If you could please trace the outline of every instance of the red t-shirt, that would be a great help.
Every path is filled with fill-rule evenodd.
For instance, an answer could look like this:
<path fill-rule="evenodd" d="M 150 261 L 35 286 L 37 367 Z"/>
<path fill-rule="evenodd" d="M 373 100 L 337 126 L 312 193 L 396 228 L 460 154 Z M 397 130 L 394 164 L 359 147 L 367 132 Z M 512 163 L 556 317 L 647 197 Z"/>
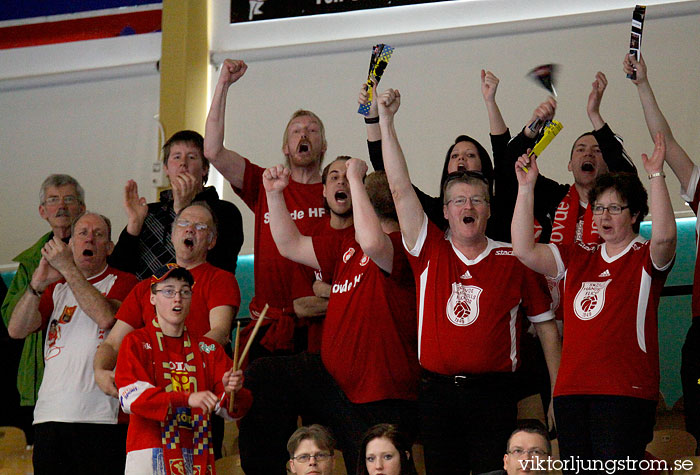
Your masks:
<path fill-rule="evenodd" d="M 692 317 L 700 316 L 700 254 L 697 248 L 697 240 L 700 230 L 700 219 L 696 219 L 696 257 L 694 273 L 692 296 Z M 700 186 L 697 185 L 700 178 L 700 168 L 695 166 L 691 175 L 688 190 L 683 190 L 682 198 L 686 200 L 697 216 L 700 199 Z"/>
<path fill-rule="evenodd" d="M 430 371 L 446 375 L 487 373 L 492 372 L 514 372 L 519 365 L 519 351 L 521 328 L 521 307 L 531 322 L 540 322 L 552 319 L 551 300 L 545 279 L 527 268 L 513 256 L 511 245 L 489 240 L 486 248 L 477 258 L 470 260 L 452 245 L 451 240 L 424 216 L 424 223 L 414 249 L 409 250 L 411 264 L 415 274 L 419 313 L 419 357 L 421 366 Z"/>
<path fill-rule="evenodd" d="M 659 366 L 657 313 L 660 295 L 666 278 L 672 266 L 672 262 L 660 270 L 653 265 L 650 254 L 650 242 L 638 236 L 625 251 L 611 258 L 607 254 L 605 244 L 589 246 L 580 243 L 565 245 L 550 244 L 558 266 L 558 277 L 564 278 L 564 339 L 561 362 L 554 395 L 594 394 L 624 396 L 655 400 L 659 397 Z"/>
<path fill-rule="evenodd" d="M 281 256 L 271 235 L 269 223 L 269 211 L 266 194 L 262 181 L 264 169 L 246 160 L 245 170 L 242 189 L 233 188 L 255 215 L 254 270 L 255 295 L 250 306 L 251 311 L 257 316 L 266 303 L 286 313 L 293 314 L 291 279 L 294 263 Z M 301 184 L 291 180 L 283 193 L 287 207 L 300 232 L 305 235 L 309 235 L 311 230 L 316 223 L 326 218 L 322 194 L 323 186 L 320 182 L 313 184 Z"/>
<path fill-rule="evenodd" d="M 292 299 L 295 300 L 299 298 L 306 297 L 315 296 L 313 285 L 316 281 L 324 282 L 330 284 L 333 276 L 324 275 L 320 269 L 315 269 L 297 263 L 294 267 L 292 281 Z M 307 351 L 313 353 L 320 353 L 321 349 L 321 341 L 325 316 L 320 317 L 299 319 L 308 327 L 307 340 L 308 340 Z M 347 228 L 338 230 L 330 227 L 330 219 L 326 219 L 314 225 L 314 229 L 310 233 L 311 236 L 322 235 L 331 235 L 336 236 L 336 239 L 342 240 Z M 354 233 L 354 228 L 350 227 L 350 232 Z"/>
<path fill-rule="evenodd" d="M 189 270 L 195 280 L 192 297 L 190 311 L 185 321 L 188 331 L 194 336 L 202 336 L 211 330 L 209 315 L 210 310 L 216 307 L 226 305 L 234 307 L 234 316 L 240 305 L 240 292 L 235 276 L 206 262 Z M 155 308 L 150 302 L 150 279 L 146 279 L 138 284 L 123 302 L 115 317 L 136 329 L 144 327 L 146 321 L 150 322 L 155 316 Z"/>
<path fill-rule="evenodd" d="M 415 289 L 410 267 L 402 250 L 398 231 L 390 235 L 394 248 L 392 272 L 389 276 L 366 256 L 354 238 L 354 228 L 350 227 L 343 235 L 343 239 L 327 235 L 313 237 L 314 250 L 324 275 L 333 275 L 333 284 L 323 331 L 321 354 L 324 365 L 352 403 L 364 403 L 387 399 L 416 399 L 419 370 L 416 352 L 416 332 Z"/>

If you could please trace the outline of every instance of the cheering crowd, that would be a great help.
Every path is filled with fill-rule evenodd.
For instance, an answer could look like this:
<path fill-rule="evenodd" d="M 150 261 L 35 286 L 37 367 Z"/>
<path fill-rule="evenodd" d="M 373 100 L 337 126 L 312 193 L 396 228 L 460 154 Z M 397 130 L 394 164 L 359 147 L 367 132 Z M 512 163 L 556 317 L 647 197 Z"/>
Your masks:
<path fill-rule="evenodd" d="M 178 131 L 163 146 L 163 163 L 173 189 L 162 193 L 158 203 L 147 203 L 131 180 L 123 193 L 127 224 L 114 245 L 110 219 L 87 209 L 83 187 L 69 175 L 50 175 L 41 186 L 39 211 L 52 230 L 16 258 L 20 266 L 1 308 L 10 337 L 25 340 L 16 381 L 23 407 L 33 407 L 34 473 L 210 473 L 221 454 L 224 419 L 238 421 L 241 463 L 246 474 L 303 473 L 332 473 L 335 447 L 341 450 L 348 474 L 413 474 L 412 443 L 423 444 L 427 473 L 443 475 L 518 470 L 518 461 L 545 458 L 552 452 L 547 429 L 517 422 L 517 400 L 534 392 L 541 395 L 549 432 L 556 433 L 561 457 L 585 460 L 641 460 L 652 437 L 659 391 L 658 304 L 676 254 L 676 224 L 666 183 L 665 162 L 680 182 L 684 199 L 698 212 L 700 170 L 676 141 L 654 97 L 643 58 L 626 54 L 622 68 L 637 89 L 654 147 L 639 172 L 599 110 L 608 81 L 600 71 L 594 77 L 586 108 L 593 129 L 575 140 L 567 163 L 574 183 L 562 184 L 540 175 L 533 149 L 557 111 L 554 97 L 539 104 L 518 134 L 512 138 L 495 100 L 499 79 L 489 71 L 481 71 L 481 89 L 489 120 L 492 153 L 468 135 L 460 135 L 447 148 L 436 198 L 413 186 L 395 122 L 402 101 L 399 89 L 360 88 L 359 103 L 370 106 L 365 122 L 370 163 L 345 155 L 323 163 L 327 145 L 323 121 L 310 110 L 296 110 L 283 133 L 282 150 L 287 163 L 265 169 L 223 145 L 228 90 L 247 73 L 242 60 L 224 60 L 203 134 Z M 240 211 L 206 184 L 210 165 L 217 169 L 254 214 L 254 295 L 249 308 L 253 322 L 236 334 L 249 349 L 241 371 L 232 367 L 232 326 L 242 301 L 234 273 L 243 235 Z M 700 437 L 700 349 L 700 266 L 693 286 L 692 323 L 683 352 L 683 379 L 687 430 Z M 639 236 L 640 224 L 651 211 L 651 239 Z"/>

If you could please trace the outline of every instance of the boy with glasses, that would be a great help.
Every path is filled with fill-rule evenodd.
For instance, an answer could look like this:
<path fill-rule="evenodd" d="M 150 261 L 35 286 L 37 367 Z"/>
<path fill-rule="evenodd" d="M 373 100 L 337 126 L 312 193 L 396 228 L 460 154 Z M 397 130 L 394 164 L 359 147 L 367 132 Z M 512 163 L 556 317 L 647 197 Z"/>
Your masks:
<path fill-rule="evenodd" d="M 159 270 L 150 280 L 150 302 L 155 308 L 156 317 L 140 329 L 132 332 L 125 337 L 118 359 L 115 381 L 119 389 L 119 400 L 125 412 L 132 414 L 127 435 L 126 473 L 213 473 L 214 455 L 211 440 L 209 414 L 214 413 L 229 420 L 243 417 L 251 402 L 250 392 L 242 388 L 243 377 L 242 371 L 232 372 L 232 363 L 218 343 L 211 339 L 190 334 L 184 322 L 190 310 L 194 281 L 190 271 L 176 265 L 168 265 Z M 235 392 L 237 402 L 232 413 L 228 412 L 229 396 Z"/>

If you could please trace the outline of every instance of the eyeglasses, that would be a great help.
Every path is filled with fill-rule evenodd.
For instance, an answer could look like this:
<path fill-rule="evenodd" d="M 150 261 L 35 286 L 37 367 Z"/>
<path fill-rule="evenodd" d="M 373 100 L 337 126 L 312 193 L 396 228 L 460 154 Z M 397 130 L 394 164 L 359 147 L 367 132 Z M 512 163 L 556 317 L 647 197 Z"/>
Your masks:
<path fill-rule="evenodd" d="M 331 457 L 331 454 L 322 452 L 315 454 L 303 454 L 292 457 L 292 459 L 300 463 L 309 463 L 312 457 L 317 462 L 323 462 L 327 460 Z"/>
<path fill-rule="evenodd" d="M 526 454 L 531 457 L 534 456 L 539 457 L 546 456 L 547 452 L 539 448 L 535 448 L 524 450 L 526 449 L 516 448 L 507 452 L 510 454 L 518 458 L 519 458 Z"/>
<path fill-rule="evenodd" d="M 64 204 L 68 205 L 72 205 L 78 201 L 76 196 L 68 195 L 63 197 L 55 196 L 51 196 L 46 199 L 44 203 L 50 205 L 55 205 L 59 204 L 62 200 Z"/>
<path fill-rule="evenodd" d="M 154 291 L 157 293 L 161 293 L 165 298 L 172 299 L 178 294 L 180 295 L 182 299 L 190 299 L 192 296 L 192 289 L 186 289 L 176 290 L 172 288 L 165 288 L 163 289 L 158 289 Z"/>
<path fill-rule="evenodd" d="M 178 220 L 175 224 L 179 227 L 186 228 L 192 225 L 194 226 L 197 231 L 205 231 L 209 229 L 209 225 L 208 224 L 199 222 L 200 223 L 193 223 L 189 221 L 185 220 Z"/>
<path fill-rule="evenodd" d="M 484 205 L 490 202 L 488 199 L 482 196 L 475 195 L 475 196 L 468 197 L 460 196 L 456 198 L 449 200 L 444 204 L 448 205 L 452 202 L 458 207 L 463 207 L 468 200 L 474 208 L 475 207 Z"/>
<path fill-rule="evenodd" d="M 602 215 L 606 209 L 610 215 L 617 215 L 621 214 L 624 209 L 628 209 L 630 206 L 621 206 L 617 204 L 612 204 L 607 207 L 600 205 L 595 205 L 591 208 L 594 215 Z"/>

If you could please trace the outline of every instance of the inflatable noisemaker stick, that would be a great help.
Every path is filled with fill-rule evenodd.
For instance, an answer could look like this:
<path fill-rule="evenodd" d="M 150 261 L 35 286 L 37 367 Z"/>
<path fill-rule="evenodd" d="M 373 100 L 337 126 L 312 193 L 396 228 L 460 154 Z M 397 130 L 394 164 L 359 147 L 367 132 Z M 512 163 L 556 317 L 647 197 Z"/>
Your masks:
<path fill-rule="evenodd" d="M 247 342 L 245 347 L 239 358 L 237 370 L 241 369 L 242 364 L 245 359 L 257 333 L 261 324 L 264 319 L 269 306 L 270 305 L 266 304 L 263 309 Z"/>
<path fill-rule="evenodd" d="M 554 64 L 546 64 L 538 66 L 529 72 L 527 76 L 536 82 L 535 83 L 549 91 L 555 98 L 558 96 L 554 85 L 558 69 L 558 65 Z M 534 133 L 538 130 L 542 124 L 542 120 L 537 118 L 529 127 Z"/>
<path fill-rule="evenodd" d="M 637 61 L 639 61 L 640 57 L 641 44 L 642 40 L 643 26 L 645 15 L 646 6 L 637 5 L 633 13 L 631 28 L 631 32 L 629 53 L 634 54 Z M 636 78 L 636 71 L 632 71 L 632 73 L 626 75 L 627 78 L 635 80 Z"/>
<path fill-rule="evenodd" d="M 528 155 L 529 158 L 533 155 L 539 157 L 544 150 L 550 143 L 558 133 L 562 130 L 563 126 L 558 120 L 553 120 L 548 122 L 545 126 L 543 135 Z M 527 167 L 523 167 L 523 169 L 527 174 L 529 171 Z"/>
<path fill-rule="evenodd" d="M 234 349 L 232 371 L 236 372 L 237 369 L 239 352 L 240 332 L 240 321 L 237 322 L 236 335 L 234 345 Z M 229 405 L 228 410 L 229 414 L 233 413 L 234 408 L 235 392 L 230 393 Z"/>
<path fill-rule="evenodd" d="M 378 84 L 382 76 L 394 50 L 394 48 L 388 45 L 382 44 L 378 44 L 373 47 L 372 52 L 366 85 L 368 93 L 368 102 L 359 106 L 358 113 L 367 116 L 369 113 L 371 104 L 373 99 L 372 94 L 373 81 Z"/>

